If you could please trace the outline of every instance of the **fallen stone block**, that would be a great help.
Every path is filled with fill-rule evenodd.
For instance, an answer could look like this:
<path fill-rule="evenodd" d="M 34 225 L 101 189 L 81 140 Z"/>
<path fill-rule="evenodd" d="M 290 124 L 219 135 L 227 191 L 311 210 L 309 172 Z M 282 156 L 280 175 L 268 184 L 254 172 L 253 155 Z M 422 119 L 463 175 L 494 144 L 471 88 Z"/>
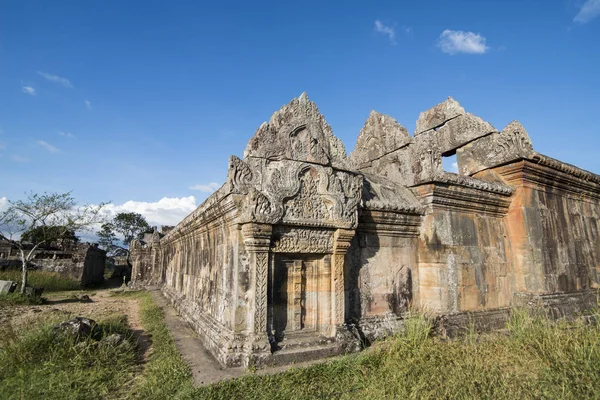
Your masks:
<path fill-rule="evenodd" d="M 69 320 L 60 323 L 54 326 L 55 331 L 61 332 L 75 338 L 76 341 L 87 338 L 96 334 L 97 332 L 97 325 L 94 320 L 83 317 L 75 317 Z"/>
<path fill-rule="evenodd" d="M 12 293 L 16 290 L 17 286 L 17 282 L 13 281 L 10 281 L 0 280 L 0 294 L 5 294 Z"/>

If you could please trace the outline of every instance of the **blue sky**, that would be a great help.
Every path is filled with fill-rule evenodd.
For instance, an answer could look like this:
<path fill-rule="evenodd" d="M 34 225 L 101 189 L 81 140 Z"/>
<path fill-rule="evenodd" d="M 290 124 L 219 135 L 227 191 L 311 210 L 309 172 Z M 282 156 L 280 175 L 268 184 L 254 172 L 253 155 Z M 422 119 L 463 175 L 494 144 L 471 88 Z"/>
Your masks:
<path fill-rule="evenodd" d="M 94 203 L 111 200 L 116 208 L 141 211 L 155 223 L 175 222 L 210 194 L 210 184 L 225 181 L 229 154 L 241 155 L 250 136 L 278 108 L 306 90 L 350 152 L 371 108 L 391 115 L 413 132 L 418 114 L 452 95 L 470 112 L 484 118 L 500 130 L 515 118 L 526 127 L 537 151 L 600 174 L 598 114 L 600 110 L 600 0 L 405 1 L 281 2 L 121 1 L 4 1 L 0 2 L 0 185 L 0 198 L 18 198 L 26 191 L 72 191 L 78 201 Z"/>

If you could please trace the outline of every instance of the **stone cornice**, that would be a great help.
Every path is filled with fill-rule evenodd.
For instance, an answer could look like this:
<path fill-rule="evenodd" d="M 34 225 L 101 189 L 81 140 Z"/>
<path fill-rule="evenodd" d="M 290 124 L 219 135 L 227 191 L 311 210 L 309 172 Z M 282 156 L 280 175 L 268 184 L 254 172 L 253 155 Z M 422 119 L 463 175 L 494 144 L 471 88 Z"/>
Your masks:
<path fill-rule="evenodd" d="M 374 210 L 359 210 L 359 224 L 357 230 L 360 232 L 375 233 L 386 236 L 409 237 L 417 237 L 419 234 L 419 229 L 421 222 L 422 211 L 413 213 L 402 213 Z"/>
<path fill-rule="evenodd" d="M 541 155 L 537 155 L 533 160 L 522 160 L 517 162 L 494 168 L 493 171 L 502 177 L 505 182 L 513 186 L 526 186 L 534 189 L 558 191 L 567 195 L 579 197 L 587 197 L 596 200 L 600 199 L 600 177 L 589 172 Z"/>
<path fill-rule="evenodd" d="M 456 186 L 460 186 L 486 192 L 508 196 L 512 195 L 514 193 L 514 189 L 508 186 L 500 184 L 453 173 L 446 172 L 433 178 L 429 181 L 420 183 L 419 185 L 413 186 L 413 188 L 429 184 L 450 184 Z"/>
<path fill-rule="evenodd" d="M 503 216 L 507 214 L 512 199 L 511 195 L 514 189 L 501 185 L 489 183 L 494 187 L 499 189 L 493 191 L 480 188 L 471 187 L 450 182 L 446 183 L 442 182 L 435 182 L 414 187 L 413 188 L 414 193 L 420 198 L 422 203 L 430 212 L 432 208 L 441 208 L 460 211 L 484 213 L 499 216 Z M 480 182 L 484 181 L 474 180 Z"/>
<path fill-rule="evenodd" d="M 539 153 L 536 153 L 532 158 L 534 162 L 568 174 L 585 181 L 595 183 L 600 185 L 600 175 L 595 174 L 586 170 L 582 169 L 567 163 L 565 163 Z"/>
<path fill-rule="evenodd" d="M 238 207 L 235 199 L 236 195 L 229 193 L 220 196 L 216 195 L 224 188 L 222 187 L 219 191 L 214 193 L 192 213 L 185 218 L 173 229 L 166 234 L 161 240 L 161 244 L 169 243 L 176 240 L 181 237 L 185 236 L 197 229 L 208 225 L 221 218 L 225 222 L 231 221 L 237 217 L 239 213 Z"/>

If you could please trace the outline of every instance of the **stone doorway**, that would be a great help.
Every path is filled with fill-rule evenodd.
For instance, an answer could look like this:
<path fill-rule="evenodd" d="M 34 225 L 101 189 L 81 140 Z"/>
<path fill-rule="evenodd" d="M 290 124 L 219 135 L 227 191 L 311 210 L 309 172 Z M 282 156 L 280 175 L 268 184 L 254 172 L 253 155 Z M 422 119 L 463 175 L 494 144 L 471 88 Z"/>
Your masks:
<path fill-rule="evenodd" d="M 269 309 L 271 318 L 271 333 L 277 343 L 292 335 L 301 334 L 325 335 L 331 330 L 331 279 L 330 256 L 319 255 L 276 254 L 274 258 L 270 300 Z"/>

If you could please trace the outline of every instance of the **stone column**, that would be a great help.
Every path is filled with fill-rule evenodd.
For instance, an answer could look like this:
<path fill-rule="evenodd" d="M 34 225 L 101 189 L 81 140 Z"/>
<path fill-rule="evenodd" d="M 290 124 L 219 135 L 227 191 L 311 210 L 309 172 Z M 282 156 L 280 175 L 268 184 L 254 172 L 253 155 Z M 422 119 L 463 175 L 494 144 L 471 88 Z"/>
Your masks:
<path fill-rule="evenodd" d="M 272 229 L 272 225 L 267 224 L 249 223 L 242 226 L 242 230 L 243 240 L 248 254 L 250 269 L 250 282 L 249 311 L 248 325 L 250 347 L 248 350 L 248 358 L 245 362 L 246 366 L 260 364 L 260 360 L 270 354 L 270 348 L 267 336 L 267 298 L 268 276 L 268 263 Z"/>
<path fill-rule="evenodd" d="M 345 289 L 344 278 L 345 256 L 355 233 L 355 230 L 339 229 L 334 233 L 334 244 L 332 276 L 332 284 L 331 288 L 332 294 L 332 325 L 336 330 L 345 323 Z"/>
<path fill-rule="evenodd" d="M 324 334 L 330 336 L 332 335 L 332 328 L 331 330 L 332 322 L 331 315 L 332 309 L 331 302 L 333 295 L 331 291 L 331 284 L 332 280 L 331 273 L 331 255 L 324 256 L 322 263 L 322 270 L 319 275 L 318 301 L 320 313 L 319 326 L 319 331 Z"/>

